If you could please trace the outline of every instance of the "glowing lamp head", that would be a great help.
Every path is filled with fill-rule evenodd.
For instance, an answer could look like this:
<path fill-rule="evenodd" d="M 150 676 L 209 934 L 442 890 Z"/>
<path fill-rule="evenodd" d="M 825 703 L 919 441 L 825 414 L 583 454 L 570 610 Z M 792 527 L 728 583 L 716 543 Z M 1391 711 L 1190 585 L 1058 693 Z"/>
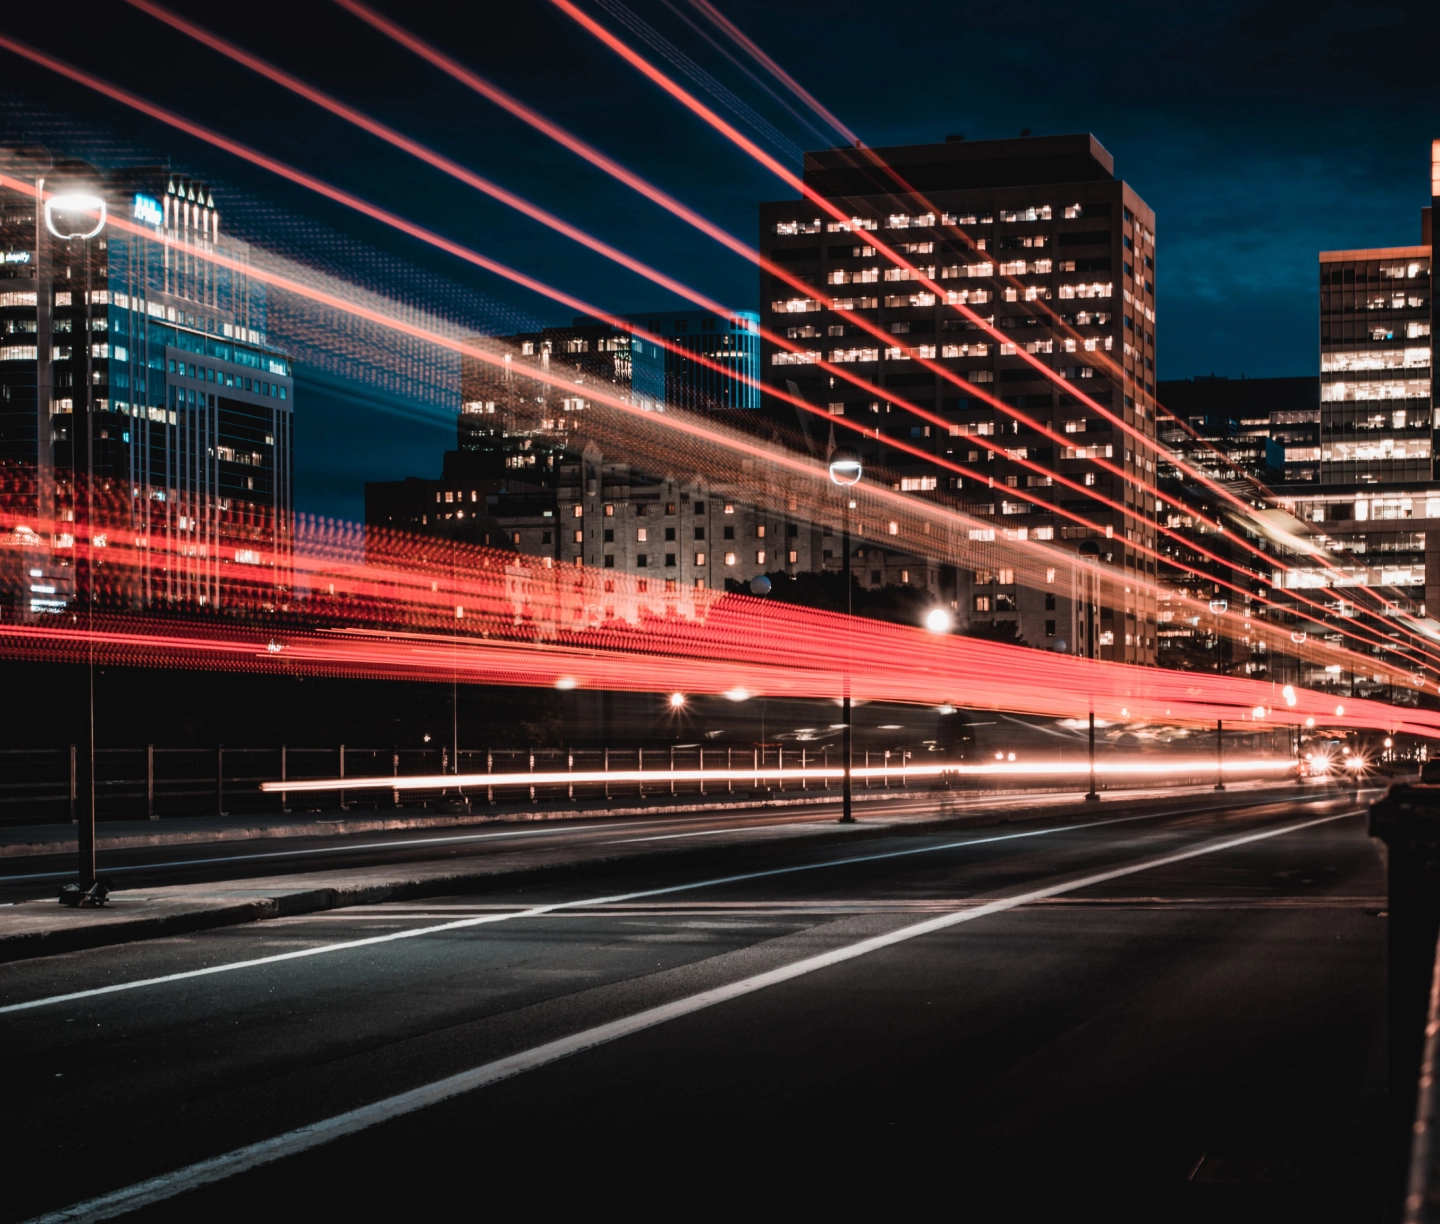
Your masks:
<path fill-rule="evenodd" d="M 1388 749 L 1393 747 L 1393 741 L 1390 737 L 1386 737 L 1383 741 L 1383 746 Z"/>
<path fill-rule="evenodd" d="M 1252 716 L 1258 720 L 1264 719 L 1266 715 L 1266 709 L 1262 706 L 1257 706 L 1252 711 Z"/>
<path fill-rule="evenodd" d="M 944 634 L 950 632 L 953 623 L 950 613 L 944 608 L 937 607 L 930 610 L 926 615 L 924 621 L 925 628 L 930 632 L 936 634 Z"/>
<path fill-rule="evenodd" d="M 1298 700 L 1293 686 L 1287 684 L 1282 690 L 1282 695 L 1288 706 L 1292 707 L 1296 705 Z"/>
<path fill-rule="evenodd" d="M 1337 705 L 1335 709 L 1335 717 L 1343 717 L 1345 712 L 1343 705 Z"/>
<path fill-rule="evenodd" d="M 747 689 L 738 686 L 722 693 L 725 697 L 733 702 L 742 702 L 748 700 L 751 695 Z"/>
<path fill-rule="evenodd" d="M 58 194 L 49 198 L 44 205 L 44 216 L 47 228 L 55 236 L 63 240 L 88 239 L 99 233 L 106 223 L 106 203 L 99 195 L 77 191 Z"/>
<path fill-rule="evenodd" d="M 676 692 L 670 695 L 668 700 L 671 708 L 676 709 L 683 708 L 687 702 L 684 693 Z"/>
<path fill-rule="evenodd" d="M 556 679 L 554 683 L 556 688 L 563 691 L 574 690 L 577 686 L 577 680 L 573 677 L 567 676 L 563 676 Z"/>
<path fill-rule="evenodd" d="M 1228 600 L 1216 598 L 1209 601 L 1209 607 L 1212 613 L 1217 615 L 1225 613 L 1228 608 Z"/>
<path fill-rule="evenodd" d="M 1314 717 L 1307 717 L 1305 724 L 1306 728 L 1312 728 L 1316 725 Z"/>
<path fill-rule="evenodd" d="M 838 486 L 849 487 L 859 483 L 863 472 L 860 458 L 851 452 L 836 452 L 829 464 L 830 479 Z"/>

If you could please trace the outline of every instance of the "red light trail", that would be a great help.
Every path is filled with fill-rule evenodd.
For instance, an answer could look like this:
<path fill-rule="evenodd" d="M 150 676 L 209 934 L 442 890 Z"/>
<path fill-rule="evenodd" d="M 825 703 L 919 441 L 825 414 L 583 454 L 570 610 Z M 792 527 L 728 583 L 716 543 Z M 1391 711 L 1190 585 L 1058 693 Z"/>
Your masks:
<path fill-rule="evenodd" d="M 828 496 L 830 491 L 823 468 L 810 461 L 783 453 L 732 431 L 725 431 L 674 413 L 655 414 L 641 409 L 621 398 L 591 390 L 592 403 L 619 410 L 620 417 L 642 422 L 641 431 L 626 438 L 631 450 L 654 446 L 657 425 L 691 443 L 699 442 L 735 452 L 752 462 L 763 462 L 803 478 L 813 520 L 820 522 L 831 509 L 825 498 L 816 499 L 816 485 Z M 932 537 L 931 522 L 937 520 L 975 531 L 974 520 L 926 501 L 918 501 L 869 483 L 863 489 L 864 500 L 882 503 L 881 512 L 900 513 L 890 524 L 888 535 L 920 552 L 934 552 L 938 541 Z M 505 360 L 458 341 L 265 270 L 248 265 L 243 270 L 253 278 L 446 347 L 464 351 L 501 369 Z M 1027 541 L 1028 551 L 1067 565 L 1074 562 L 1069 553 Z M 569 378 L 538 369 L 526 375 L 557 387 L 571 389 Z M 1228 612 L 1215 619 L 1238 638 L 1243 618 Z M 112 225 L 136 234 L 152 235 L 122 218 L 112 218 Z M 204 256 L 213 262 L 240 270 L 228 257 L 214 251 Z M 1370 659 L 1357 658 L 1351 669 L 1367 672 L 1373 665 Z M 667 463 L 676 459 L 673 437 L 662 450 Z M 1180 602 L 1204 614 L 1205 604 L 1181 596 Z M 1158 594 L 1161 589 L 1128 575 L 1126 580 Z M 728 477 L 752 485 L 755 477 L 729 471 Z M 884 539 L 884 518 L 871 521 L 876 534 Z M 26 189 L 29 185 L 0 176 L 5 185 Z M 1034 561 L 1038 571 L 1030 576 L 1031 585 L 1039 585 L 1039 560 Z M 856 529 L 863 535 L 866 526 L 863 517 Z M 952 532 L 952 548 L 963 553 Z M 1290 649 L 1289 653 L 1305 656 L 1309 652 Z M 1284 650 L 1278 634 L 1273 645 Z M 696 471 L 706 471 L 706 464 L 697 464 Z"/>
<path fill-rule="evenodd" d="M 599 168 L 797 289 L 833 308 L 834 301 L 724 231 L 629 170 L 420 39 L 355 0 L 335 0 L 338 4 L 446 73 Z M 1249 579 L 1269 583 L 1270 576 L 1221 557 L 1159 523 L 1146 518 L 1133 507 L 1106 497 L 1027 458 L 1012 457 L 1012 461 L 1096 502 L 1146 528 L 1151 527 L 1207 559 Z M 1044 424 L 943 367 L 934 365 L 862 315 L 855 315 L 856 324 L 879 341 L 898 348 L 957 387 L 1008 416 L 1035 429 L 1048 440 L 1064 448 L 1069 443 Z M 949 431 L 950 421 L 860 377 L 854 372 L 820 359 L 814 363 L 820 370 L 845 379 L 867 393 L 884 398 L 922 420 Z M 896 449 L 923 458 L 973 481 L 987 482 L 985 475 L 895 439 L 885 440 Z M 1096 455 L 1087 461 L 1159 499 L 1172 500 L 1159 487 Z M 799 91 L 799 87 L 730 24 L 707 6 L 707 14 L 761 59 L 769 69 L 780 74 L 787 86 Z M 1095 525 L 1053 503 L 1017 490 L 1017 497 L 1094 530 Z M 1291 574 L 1294 570 L 1241 537 L 1232 537 L 1248 553 Z M 1205 580 L 1240 594 L 1251 593 L 1234 583 L 1194 570 L 1177 561 L 1172 563 Z M 804 411 L 828 418 L 828 414 L 800 399 L 772 389 L 772 394 Z M 762 326 L 761 335 L 792 353 L 802 349 Z M 1296 593 L 1293 600 L 1323 614 L 1324 607 Z M 1432 654 L 1418 639 L 1413 647 L 1437 663 L 1440 655 Z M 1158 561 L 1163 555 L 1143 545 L 1136 545 L 1137 550 Z M 1190 509 L 1193 516 L 1213 528 L 1221 525 Z M 1389 644 L 1378 639 L 1346 631 L 1372 644 Z M 1301 614 L 1309 624 L 1324 625 L 1322 618 Z M 865 431 L 842 420 L 842 427 Z M 1259 600 L 1267 606 L 1278 607 L 1272 600 Z M 1109 358 L 1104 358 L 1110 368 L 1119 369 Z M 700 365 L 715 366 L 701 358 Z"/>
<path fill-rule="evenodd" d="M 338 202 L 344 203 L 432 245 L 463 258 L 493 273 L 501 275 L 534 291 L 542 293 L 571 307 L 605 319 L 614 325 L 629 326 L 622 320 L 618 320 L 588 304 L 534 280 L 478 253 L 442 238 L 422 228 L 366 203 L 349 194 L 255 152 L 236 142 L 230 141 L 184 120 L 112 86 L 19 44 L 0 36 L 0 45 L 5 45 L 16 52 L 63 73 L 122 101 L 208 140 L 212 140 L 220 146 L 310 188 L 317 190 Z M 147 0 L 132 0 L 133 3 L 211 46 L 253 68 L 262 64 L 265 75 L 295 89 L 305 97 L 315 100 L 314 95 L 327 98 L 318 91 L 303 86 L 292 77 L 237 49 L 180 18 L 175 18 Z M 955 373 L 933 365 L 912 350 L 905 350 L 913 357 L 946 379 L 1005 414 L 1025 423 L 1059 445 L 1066 446 L 1066 441 L 1053 433 L 1049 428 L 969 383 L 962 382 Z M 1092 490 L 1051 471 L 1040 464 L 1015 456 L 1015 462 L 1060 483 L 1062 487 L 1069 488 L 1146 527 L 1152 523 L 1140 515 L 1135 509 L 1097 494 Z M 913 414 L 943 428 L 948 428 L 948 421 L 898 397 L 893 392 L 877 387 L 850 371 L 821 360 L 816 364 L 822 369 L 853 383 L 870 394 L 883 396 Z M 932 455 L 920 448 L 911 446 L 898 439 L 886 438 L 884 443 L 895 449 L 927 460 L 973 481 L 990 483 L 985 476 L 961 465 Z M 1158 523 L 1154 523 L 1155 529 L 1162 534 L 1175 539 L 1202 556 L 1254 580 L 1268 581 L 1267 576 L 1217 556 Z M 1017 489 L 1015 496 L 1082 525 L 1091 530 L 1099 531 L 1093 523 L 1057 505 Z M 1162 494 L 1158 488 L 1147 484 L 1142 478 L 1132 477 L 1117 465 L 1108 463 L 1098 456 L 1091 456 L 1088 461 L 1120 478 L 1158 496 Z M 771 389 L 770 393 L 803 411 L 833 421 L 829 414 L 799 398 Z M 1202 579 L 1241 594 L 1246 594 L 1244 588 L 1233 583 L 1193 569 L 1173 559 L 1171 563 Z M 1232 536 L 1240 546 L 1256 556 L 1273 564 L 1280 564 L 1283 571 L 1290 572 L 1290 568 L 1240 537 Z M 859 324 L 878 339 L 888 343 L 895 339 L 864 318 L 857 316 Z M 332 98 L 320 103 L 354 121 L 359 113 L 338 103 L 331 106 Z M 1346 636 L 1354 637 L 1369 644 L 1380 644 L 1395 650 L 1388 639 L 1382 642 L 1351 630 L 1345 630 Z M 798 287 L 807 288 L 788 272 L 762 260 L 762 264 Z M 762 328 L 765 337 L 793 352 L 799 352 L 799 347 Z M 1131 541 L 1132 547 L 1155 560 L 1165 560 L 1160 553 L 1137 541 Z M 590 160 L 602 159 L 607 170 L 615 164 L 571 137 L 571 143 L 589 150 Z M 731 372 L 701 356 L 686 353 L 691 359 L 727 374 Z M 698 295 L 681 286 L 685 293 L 698 303 L 709 308 L 719 309 L 702 295 Z M 1297 602 L 1323 613 L 1325 609 L 1320 605 L 1297 594 L 1292 594 Z M 868 433 L 863 427 L 841 420 L 842 427 L 864 434 Z M 1309 623 L 1322 626 L 1326 623 L 1319 618 L 1301 613 L 1302 618 Z M 1416 643 L 1421 652 L 1436 661 L 1440 661 L 1440 655 L 1432 655 L 1421 641 Z M 368 120 L 360 125 L 367 131 L 382 126 Z M 673 351 L 679 351 L 671 342 L 660 340 L 662 344 Z M 520 115 L 530 122 L 534 113 L 525 108 L 526 113 Z M 1260 602 L 1273 607 L 1279 607 L 1272 601 L 1261 598 Z M 387 31 L 398 28 L 386 22 L 381 28 Z M 408 35 L 409 42 L 424 46 L 421 42 Z M 749 249 L 749 255 L 758 260 L 758 253 Z M 1410 659 L 1411 665 L 1420 665 L 1416 659 Z M 638 176 L 623 172 L 631 178 L 638 180 Z M 1364 609 L 1366 615 L 1374 615 L 1368 609 Z M 443 56 L 445 66 L 451 63 Z M 509 97 L 494 91 L 499 96 Z"/>

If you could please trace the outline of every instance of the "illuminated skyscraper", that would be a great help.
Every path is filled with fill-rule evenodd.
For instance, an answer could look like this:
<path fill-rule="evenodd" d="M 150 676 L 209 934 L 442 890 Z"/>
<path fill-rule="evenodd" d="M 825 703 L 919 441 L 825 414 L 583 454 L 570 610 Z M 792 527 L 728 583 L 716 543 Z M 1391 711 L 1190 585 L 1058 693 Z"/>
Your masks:
<path fill-rule="evenodd" d="M 78 422 L 89 421 L 91 469 L 106 529 L 123 531 L 157 560 L 124 599 L 146 605 L 216 606 L 283 600 L 290 583 L 293 385 L 290 361 L 266 341 L 264 286 L 248 277 L 249 248 L 221 236 L 219 211 L 209 187 L 159 168 L 103 172 L 81 163 L 52 164 L 17 152 L 3 156 L 7 176 L 26 185 L 0 188 L 0 471 L 22 496 L 9 502 L 55 530 L 26 550 L 27 588 L 19 593 L 18 610 L 36 614 L 65 610 L 75 593 L 65 522 L 74 522 Z M 107 221 L 87 237 L 59 213 L 56 198 L 63 193 L 104 200 Z"/>
<path fill-rule="evenodd" d="M 760 290 L 767 327 L 795 342 L 800 352 L 762 345 L 763 377 L 864 430 L 835 432 L 902 490 L 951 500 L 987 526 L 975 529 L 988 541 L 1051 540 L 1096 548 L 1105 582 L 1095 634 L 1100 657 L 1137 662 L 1155 660 L 1155 601 L 1123 579 L 1155 576 L 1155 564 L 1134 545 L 1154 547 L 1153 502 L 1137 492 L 1135 480 L 1155 478 L 1155 219 L 1152 211 L 1114 171 L 1113 158 L 1092 135 L 1073 135 L 970 142 L 954 136 L 942 143 L 867 150 L 838 148 L 805 154 L 804 182 L 844 211 L 849 220 L 836 220 L 805 200 L 761 204 L 759 244 L 762 254 L 807 286 L 803 289 L 762 269 Z M 1082 648 L 1085 564 L 1057 574 L 1053 592 L 1018 590 L 998 551 L 994 567 L 959 571 L 914 563 L 869 546 L 857 572 L 873 582 L 938 578 L 937 595 L 953 602 L 963 625 L 1012 625 L 1031 645 Z M 1134 514 L 1121 514 L 1016 462 L 1023 459 L 1065 476 Z M 878 255 L 872 235 L 906 258 L 934 287 Z M 996 401 L 1067 439 L 1059 446 L 995 405 Z M 816 366 L 822 361 L 862 376 L 878 393 Z M 1002 333 L 999 340 L 954 307 L 965 306 Z M 904 410 L 899 399 L 945 419 L 942 426 Z M 911 351 L 951 372 L 960 386 L 918 363 Z M 1122 420 L 1146 441 L 1123 432 L 1085 400 Z M 933 459 L 965 465 L 975 476 L 960 476 Z M 1051 512 L 1050 505 L 1083 515 L 1084 524 Z M 893 344 L 875 337 L 862 320 L 894 337 Z M 1104 458 L 1135 481 L 1094 465 Z M 1050 367 L 1054 380 L 1034 368 L 1027 357 Z"/>

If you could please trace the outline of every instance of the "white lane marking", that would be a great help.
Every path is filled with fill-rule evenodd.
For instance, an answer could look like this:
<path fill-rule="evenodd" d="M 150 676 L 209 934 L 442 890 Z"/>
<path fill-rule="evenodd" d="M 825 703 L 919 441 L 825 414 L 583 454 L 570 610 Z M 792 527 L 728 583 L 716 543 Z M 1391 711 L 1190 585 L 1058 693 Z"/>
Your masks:
<path fill-rule="evenodd" d="M 578 1032 L 419 1087 L 34 1219 L 26 1224 L 59 1224 L 70 1221 L 107 1219 L 146 1207 L 272 1162 L 308 1151 L 355 1133 L 676 1019 L 943 929 L 1134 874 L 1354 816 L 1357 809 L 1316 819 L 1220 840 L 1121 867 L 1109 869 L 940 916 Z"/>
<path fill-rule="evenodd" d="M 725 876 L 659 888 L 567 902 L 541 905 L 506 913 L 490 914 L 439 924 L 228 963 L 0 1006 L 0 1015 L 239 970 L 528 917 L 537 917 L 561 910 L 598 906 L 783 875 L 1029 838 L 1157 817 L 1152 813 L 1128 816 L 947 843 Z M 1166 813 L 1171 816 L 1187 813 Z"/>

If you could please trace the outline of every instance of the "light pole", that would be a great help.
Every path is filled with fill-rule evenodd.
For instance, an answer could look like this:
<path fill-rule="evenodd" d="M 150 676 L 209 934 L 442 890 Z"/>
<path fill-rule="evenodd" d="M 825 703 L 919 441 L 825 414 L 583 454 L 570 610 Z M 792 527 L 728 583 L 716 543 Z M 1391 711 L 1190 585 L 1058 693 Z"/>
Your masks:
<path fill-rule="evenodd" d="M 749 588 L 753 596 L 762 599 L 772 591 L 772 581 L 762 573 L 751 580 Z M 765 765 L 766 729 L 766 695 L 762 690 L 761 697 L 761 723 L 760 764 L 763 771 Z M 763 604 L 759 622 L 761 631 L 760 635 L 763 643 Z M 772 789 L 767 786 L 765 791 Z"/>
<path fill-rule="evenodd" d="M 101 196 L 85 190 L 60 191 L 44 201 L 44 222 L 50 234 L 60 241 L 84 243 L 83 334 L 79 337 L 81 385 L 72 388 L 71 444 L 75 594 L 87 636 L 85 665 L 80 682 L 80 731 L 77 758 L 77 881 L 81 894 L 89 893 L 96 884 L 95 843 L 95 730 L 93 616 L 94 609 L 93 570 L 93 450 L 91 352 L 91 240 L 103 230 L 106 222 L 106 204 Z M 50 337 L 38 337 L 39 344 L 50 343 Z"/>
<path fill-rule="evenodd" d="M 1097 656 L 1096 621 L 1098 613 L 1098 581 L 1099 545 L 1093 540 L 1087 539 L 1079 546 L 1079 554 L 1091 563 L 1084 570 L 1086 586 L 1086 649 L 1088 658 L 1093 661 Z M 1088 717 L 1089 787 L 1085 800 L 1098 802 L 1100 797 L 1096 788 L 1096 728 L 1093 692 L 1089 700 Z"/>
<path fill-rule="evenodd" d="M 853 613 L 850 544 L 850 510 L 855 505 L 849 490 L 858 483 L 863 473 L 860 459 L 852 453 L 840 452 L 829 463 L 830 480 L 843 489 L 842 574 L 846 603 L 844 678 L 842 704 L 843 735 L 842 744 L 843 766 L 842 813 L 839 823 L 853 823 L 852 804 L 852 775 L 851 660 L 851 621 Z"/>

